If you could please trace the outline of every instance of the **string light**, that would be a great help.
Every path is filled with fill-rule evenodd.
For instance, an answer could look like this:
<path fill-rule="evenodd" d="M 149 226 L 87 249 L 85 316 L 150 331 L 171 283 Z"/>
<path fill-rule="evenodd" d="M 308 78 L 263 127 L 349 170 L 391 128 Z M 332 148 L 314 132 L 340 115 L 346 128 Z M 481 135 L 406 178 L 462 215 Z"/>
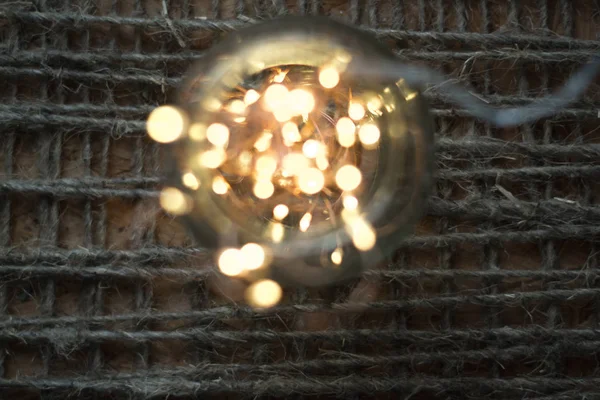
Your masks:
<path fill-rule="evenodd" d="M 236 276 L 243 272 L 244 268 L 243 263 L 243 256 L 241 251 L 233 248 L 229 248 L 222 251 L 218 259 L 218 265 L 219 269 L 224 275 L 231 276 Z"/>
<path fill-rule="evenodd" d="M 340 168 L 337 172 L 335 178 L 336 183 L 340 189 L 347 191 L 351 191 L 357 188 L 360 184 L 362 179 L 362 175 L 359 169 L 352 165 L 345 165 Z"/>
<path fill-rule="evenodd" d="M 210 79 L 192 80 L 181 96 L 191 102 L 180 108 L 167 106 L 152 113 L 148 120 L 148 133 L 157 142 L 174 144 L 178 164 L 186 168 L 177 174 L 177 180 L 161 192 L 160 203 L 165 210 L 177 215 L 186 214 L 194 226 L 194 232 L 207 233 L 218 240 L 222 232 L 231 232 L 227 240 L 239 240 L 235 247 L 218 249 L 214 254 L 218 269 L 225 275 L 249 281 L 246 298 L 253 307 L 271 307 L 281 300 L 282 288 L 275 282 L 265 278 L 273 276 L 303 281 L 308 274 L 284 272 L 296 265 L 321 266 L 316 271 L 334 268 L 341 277 L 351 264 L 364 258 L 354 256 L 356 251 L 371 251 L 395 220 L 386 210 L 379 211 L 380 176 L 404 173 L 403 152 L 407 146 L 399 140 L 408 136 L 406 116 L 410 117 L 410 111 L 395 112 L 403 107 L 421 104 L 417 93 L 397 82 L 357 80 L 355 61 L 370 53 L 369 59 L 376 60 L 376 50 L 366 47 L 357 52 L 346 46 L 344 40 L 331 42 L 331 49 L 315 52 L 314 43 L 301 34 L 296 40 L 281 42 L 277 34 L 268 42 L 284 44 L 290 52 L 277 52 L 275 47 L 261 40 L 249 46 L 230 41 L 230 49 L 244 49 L 243 57 L 232 57 L 225 46 L 222 57 L 215 57 L 216 69 L 204 71 Z M 419 152 L 419 162 L 428 158 L 418 149 L 411 149 Z M 300 258 L 297 264 L 287 255 Z"/>
<path fill-rule="evenodd" d="M 189 203 L 186 197 L 182 192 L 175 188 L 170 187 L 164 189 L 161 191 L 159 201 L 162 208 L 166 211 L 174 215 L 183 215 L 189 211 Z"/>
<path fill-rule="evenodd" d="M 380 137 L 380 132 L 379 128 L 375 125 L 370 123 L 361 126 L 358 133 L 360 142 L 364 145 L 368 147 L 375 145 L 379 141 Z"/>
<path fill-rule="evenodd" d="M 260 99 L 260 95 L 257 91 L 253 89 L 249 89 L 246 93 L 244 97 L 244 102 L 246 106 L 252 105 L 253 104 Z"/>
<path fill-rule="evenodd" d="M 335 68 L 331 67 L 326 67 L 321 70 L 319 74 L 319 81 L 321 85 L 325 88 L 330 89 L 334 88 L 339 83 L 340 79 L 339 73 Z"/>
<path fill-rule="evenodd" d="M 301 219 L 299 223 L 299 227 L 300 231 L 305 232 L 307 231 L 310 226 L 312 220 L 312 216 L 311 213 L 306 213 Z"/>
<path fill-rule="evenodd" d="M 286 218 L 289 213 L 289 209 L 286 205 L 282 204 L 279 204 L 273 208 L 273 215 L 275 219 L 280 220 L 284 220 L 282 219 Z"/>
<path fill-rule="evenodd" d="M 200 154 L 199 159 L 201 165 L 207 168 L 216 169 L 225 161 L 226 157 L 225 153 L 222 149 L 218 148 L 214 148 L 206 151 Z"/>
<path fill-rule="evenodd" d="M 215 176 L 213 180 L 212 185 L 212 189 L 216 194 L 223 195 L 227 193 L 229 189 L 229 186 L 223 177 L 219 176 Z"/>
<path fill-rule="evenodd" d="M 355 102 L 351 102 L 348 109 L 348 114 L 350 118 L 356 121 L 358 121 L 365 117 L 365 110 L 363 106 L 359 103 Z"/>
<path fill-rule="evenodd" d="M 346 117 L 341 117 L 336 124 L 337 140 L 341 146 L 346 147 L 351 147 L 355 142 L 355 131 L 356 127 L 354 123 L 351 119 Z"/>
<path fill-rule="evenodd" d="M 197 190 L 200 186 L 200 183 L 196 177 L 192 172 L 186 172 L 182 177 L 182 181 L 185 186 L 193 190 Z"/>
<path fill-rule="evenodd" d="M 271 141 L 274 135 L 270 132 L 264 132 L 256 142 L 255 141 L 254 148 L 257 149 L 259 152 L 263 152 L 269 149 L 271 145 Z"/>
<path fill-rule="evenodd" d="M 208 127 L 206 132 L 206 136 L 209 142 L 216 146 L 225 147 L 228 142 L 229 138 L 229 131 L 228 127 L 223 124 L 219 123 L 213 123 Z"/>
<path fill-rule="evenodd" d="M 281 300 L 282 294 L 281 286 L 277 282 L 267 279 L 260 280 L 250 285 L 246 291 L 246 299 L 248 303 L 257 308 L 266 308 L 274 306 Z"/>
<path fill-rule="evenodd" d="M 343 250 L 339 248 L 337 248 L 332 252 L 331 257 L 332 264 L 339 265 L 342 263 L 343 254 Z"/>
<path fill-rule="evenodd" d="M 265 252 L 262 246 L 258 244 L 254 243 L 246 243 L 240 250 L 246 269 L 250 270 L 254 270 L 258 269 L 262 267 L 265 261 Z"/>
<path fill-rule="evenodd" d="M 319 169 L 313 168 L 309 168 L 303 170 L 299 172 L 298 177 L 298 185 L 301 191 L 305 193 L 310 195 L 318 193 L 323 188 L 325 181 L 323 174 Z"/>
<path fill-rule="evenodd" d="M 175 141 L 184 133 L 187 123 L 187 119 L 183 113 L 178 108 L 171 106 L 163 106 L 155 109 L 149 114 L 146 128 L 150 137 L 157 142 L 162 143 L 170 143 Z"/>

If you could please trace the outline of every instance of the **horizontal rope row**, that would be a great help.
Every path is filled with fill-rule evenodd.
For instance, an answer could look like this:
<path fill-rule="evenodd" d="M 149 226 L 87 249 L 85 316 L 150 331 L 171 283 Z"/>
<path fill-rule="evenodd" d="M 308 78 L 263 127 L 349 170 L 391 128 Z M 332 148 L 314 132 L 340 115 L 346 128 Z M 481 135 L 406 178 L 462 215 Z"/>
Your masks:
<path fill-rule="evenodd" d="M 483 398 L 489 394 L 500 395 L 522 395 L 524 391 L 540 395 L 576 389 L 580 392 L 592 391 L 596 392 L 600 384 L 600 378 L 554 378 L 544 377 L 492 378 L 466 377 L 442 378 L 421 378 L 417 376 L 365 377 L 355 374 L 344 378 L 305 377 L 299 378 L 276 377 L 252 380 L 239 379 L 203 380 L 190 380 L 179 377 L 148 377 L 119 381 L 85 377 L 69 378 L 20 378 L 12 380 L 0 379 L 0 388 L 29 388 L 47 391 L 61 389 L 76 392 L 87 390 L 100 393 L 113 392 L 139 395 L 143 397 L 197 395 L 212 393 L 241 393 L 254 396 L 289 396 L 301 394 L 306 395 L 337 395 L 343 397 L 351 393 L 375 393 L 388 392 L 409 395 L 421 393 L 436 394 L 453 393 L 458 391 Z"/>
<path fill-rule="evenodd" d="M 265 310 L 256 311 L 244 308 L 218 307 L 213 310 L 207 309 L 202 311 L 203 318 L 221 319 L 230 318 L 249 318 L 261 316 L 294 315 L 299 312 L 308 313 L 346 313 L 388 311 L 410 311 L 427 309 L 436 310 L 445 307 L 455 307 L 467 305 L 515 307 L 524 307 L 528 304 L 536 304 L 542 302 L 555 302 L 565 304 L 582 300 L 589 301 L 600 301 L 600 288 L 580 288 L 578 289 L 557 289 L 544 291 L 446 296 L 397 300 L 385 300 L 369 302 L 352 302 L 325 304 L 303 304 L 281 305 Z M 115 340 L 137 342 L 152 340 L 197 340 L 211 342 L 217 339 L 225 341 L 264 340 L 274 340 L 274 335 L 282 339 L 286 337 L 292 338 L 297 336 L 279 332 L 273 334 L 266 331 L 240 332 L 215 332 L 210 329 L 199 328 L 181 329 L 174 331 L 156 331 L 148 330 L 135 332 L 112 330 L 99 330 L 89 331 L 67 327 L 35 330 L 20 330 L 7 328 L 0 330 L 0 340 L 9 341 L 23 341 L 28 342 L 57 340 L 63 342 L 94 341 L 99 342 Z"/>
<path fill-rule="evenodd" d="M 174 35 L 174 30 L 190 30 L 221 32 L 229 32 L 259 21 L 243 20 L 215 20 L 208 18 L 178 19 L 168 19 L 161 17 L 130 17 L 113 15 L 105 16 L 77 13 L 38 12 L 33 11 L 0 11 L 0 19 L 8 20 L 20 23 L 32 23 L 49 25 L 53 27 L 62 26 L 72 29 L 88 29 L 94 24 L 102 24 L 118 26 L 130 26 L 146 29 L 159 28 L 163 34 Z M 528 48 L 535 47 L 549 47 L 555 49 L 559 48 L 573 50 L 585 49 L 590 50 L 600 49 L 600 41 L 584 40 L 571 37 L 552 35 L 512 34 L 490 34 L 471 32 L 445 32 L 398 30 L 382 28 L 378 29 L 363 26 L 361 28 L 376 35 L 381 38 L 388 38 L 400 40 L 417 40 L 429 43 L 436 43 L 456 42 L 480 48 L 486 46 L 503 46 Z M 178 39 L 185 40 L 185 36 Z"/>
<path fill-rule="evenodd" d="M 130 63 L 141 69 L 150 69 L 155 68 L 159 65 L 170 64 L 187 67 L 189 63 L 200 60 L 206 52 L 201 50 L 172 53 L 140 53 L 132 52 L 120 53 L 103 51 L 83 52 L 52 50 L 45 51 L 36 50 L 32 51 L 21 51 L 9 54 L 0 54 L 0 65 L 20 67 L 38 65 L 72 66 L 82 67 L 95 70 L 103 66 L 118 69 L 125 69 Z M 395 52 L 399 59 L 406 61 L 429 61 L 433 62 L 466 61 L 470 63 L 480 60 L 488 60 L 522 62 L 537 62 L 549 64 L 569 62 L 570 63 L 582 63 L 597 55 L 597 50 L 584 49 L 580 50 L 521 50 L 508 48 L 506 49 L 494 49 L 475 51 L 427 51 L 401 50 Z"/>
<path fill-rule="evenodd" d="M 537 223 L 546 226 L 565 224 L 582 224 L 587 225 L 596 221 L 600 222 L 600 206 L 585 206 L 573 201 L 545 200 L 534 202 L 517 200 L 516 198 L 505 200 L 490 198 L 471 198 L 463 200 L 447 200 L 437 197 L 431 197 L 428 202 L 427 211 L 428 215 L 440 217 L 453 217 L 462 219 L 487 220 L 499 222 L 520 224 L 521 228 L 533 226 Z M 155 186 L 163 183 L 161 178 L 153 177 L 145 178 L 116 178 L 112 179 L 92 178 L 77 179 L 73 178 L 66 178 L 54 180 L 8 180 L 0 181 L 0 193 L 29 194 L 38 194 L 69 198 L 73 197 L 96 198 L 116 197 L 127 198 L 155 198 L 159 195 Z M 517 175 L 523 171 L 531 171 L 529 167 L 513 171 L 513 175 Z M 540 166 L 538 170 L 550 172 L 555 170 Z M 495 176 L 504 176 L 505 174 L 499 173 Z M 511 170 L 504 170 L 510 175 Z M 490 170 L 482 170 L 483 174 Z M 573 171 L 572 167 L 566 171 Z M 151 188 L 138 188 L 143 186 Z"/>
<path fill-rule="evenodd" d="M 204 279 L 215 272 L 211 263 L 207 263 L 200 268 L 196 267 L 183 268 L 142 264 L 137 265 L 123 264 L 111 265 L 113 264 L 88 266 L 84 265 L 59 265 L 55 266 L 39 265 L 2 265 L 0 269 L 0 276 L 7 277 L 13 281 L 31 278 L 58 277 L 89 279 L 139 279 L 146 280 L 160 277 L 175 280 L 187 281 L 200 279 Z M 600 279 L 600 269 L 554 270 L 523 270 L 519 269 L 481 270 L 448 270 L 426 269 L 404 269 L 402 270 L 369 270 L 364 272 L 364 278 L 373 281 L 395 281 L 403 283 L 428 280 L 444 281 L 469 278 L 492 280 L 497 284 L 501 283 L 503 279 L 518 278 L 528 282 L 535 281 L 551 281 L 554 285 L 573 284 L 575 280 L 582 281 L 584 285 L 591 285 Z"/>
<path fill-rule="evenodd" d="M 379 367 L 389 368 L 404 364 L 424 366 L 430 364 L 458 361 L 467 363 L 491 360 L 498 362 L 508 362 L 521 361 L 531 363 L 550 356 L 559 356 L 581 357 L 597 355 L 600 351 L 600 341 L 567 342 L 563 341 L 554 344 L 522 345 L 517 345 L 513 347 L 499 348 L 492 346 L 488 348 L 473 350 L 443 350 L 428 352 L 401 349 L 399 355 L 378 355 L 374 356 L 360 354 L 336 352 L 328 352 L 314 359 L 298 361 L 285 361 L 266 364 L 222 363 L 204 363 L 190 366 L 175 368 L 164 367 L 154 368 L 139 372 L 128 373 L 106 374 L 103 378 L 118 381 L 165 376 L 183 377 L 196 380 L 223 378 L 232 378 L 239 374 L 252 374 L 253 378 L 282 375 L 291 376 L 308 373 L 323 373 L 327 374 L 338 373 L 350 374 L 357 370 Z"/>

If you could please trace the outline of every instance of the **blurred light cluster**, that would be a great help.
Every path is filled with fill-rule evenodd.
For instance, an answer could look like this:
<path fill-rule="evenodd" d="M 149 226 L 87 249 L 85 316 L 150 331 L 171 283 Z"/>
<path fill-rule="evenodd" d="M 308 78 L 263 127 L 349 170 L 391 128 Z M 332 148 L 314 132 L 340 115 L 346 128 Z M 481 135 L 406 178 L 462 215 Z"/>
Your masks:
<path fill-rule="evenodd" d="M 344 75 L 354 56 L 339 45 L 335 50 L 313 62 L 285 63 L 255 68 L 266 63 L 249 60 L 253 71 L 220 76 L 221 81 L 190 106 L 177 107 L 169 105 L 156 108 L 147 119 L 147 132 L 158 143 L 179 143 L 185 154 L 178 178 L 179 184 L 164 188 L 160 196 L 161 208 L 174 215 L 193 215 L 197 213 L 222 213 L 226 218 L 214 223 L 216 233 L 224 225 L 246 224 L 260 240 L 244 241 L 239 244 L 222 244 L 216 252 L 215 261 L 222 274 L 252 281 L 246 292 L 248 302 L 257 307 L 269 307 L 280 301 L 283 289 L 265 272 L 275 259 L 274 249 L 290 248 L 308 238 L 334 232 L 338 245 L 317 249 L 318 263 L 325 268 L 340 268 L 348 255 L 348 246 L 353 246 L 353 252 L 368 252 L 376 246 L 378 239 L 377 230 L 364 212 L 366 203 L 371 199 L 379 168 L 381 147 L 391 120 L 398 124 L 396 95 L 403 92 L 403 101 L 410 101 L 418 95 L 414 91 L 399 91 L 398 83 L 392 83 L 392 88 L 374 87 Z M 208 211 L 207 203 L 218 205 Z M 401 137 L 401 129 L 395 128 L 395 134 Z"/>

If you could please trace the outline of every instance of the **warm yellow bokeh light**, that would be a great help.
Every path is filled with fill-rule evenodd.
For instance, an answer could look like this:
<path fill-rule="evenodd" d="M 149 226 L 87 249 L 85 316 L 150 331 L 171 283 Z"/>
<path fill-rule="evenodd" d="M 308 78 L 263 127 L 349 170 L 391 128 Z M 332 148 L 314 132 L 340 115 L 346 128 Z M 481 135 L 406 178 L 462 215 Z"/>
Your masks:
<path fill-rule="evenodd" d="M 200 123 L 195 123 L 190 126 L 190 127 L 188 131 L 189 138 L 195 141 L 200 141 L 205 139 L 206 137 L 206 126 Z"/>
<path fill-rule="evenodd" d="M 229 140 L 229 130 L 227 126 L 223 124 L 219 123 L 213 123 L 208 127 L 206 132 L 206 136 L 209 142 L 216 146 L 221 147 L 225 147 Z"/>
<path fill-rule="evenodd" d="M 222 251 L 218 259 L 218 265 L 219 269 L 224 275 L 231 276 L 236 276 L 243 272 L 244 269 L 242 252 L 238 249 L 233 248 L 229 248 Z"/>
<path fill-rule="evenodd" d="M 288 173 L 292 175 L 298 175 L 309 168 L 310 166 L 309 160 L 302 154 L 298 153 L 292 153 L 285 155 L 282 161 L 282 166 L 284 170 Z"/>
<path fill-rule="evenodd" d="M 270 178 L 275 172 L 277 168 L 277 159 L 270 155 L 261 155 L 256 161 L 256 171 L 259 176 L 264 177 Z"/>
<path fill-rule="evenodd" d="M 365 124 L 360 127 L 358 133 L 359 139 L 364 146 L 369 147 L 375 145 L 379 141 L 380 137 L 380 130 L 376 125 L 372 124 Z"/>
<path fill-rule="evenodd" d="M 348 114 L 350 118 L 356 121 L 361 120 L 365 115 L 365 108 L 360 103 L 352 102 L 351 102 L 348 109 Z"/>
<path fill-rule="evenodd" d="M 256 102 L 260 98 L 260 94 L 255 90 L 253 89 L 249 89 L 246 93 L 244 97 L 244 102 L 246 106 L 248 106 Z"/>
<path fill-rule="evenodd" d="M 284 85 L 278 84 L 271 84 L 266 90 L 263 97 L 264 101 L 264 106 L 267 111 L 274 111 L 280 108 L 285 105 L 286 97 L 288 90 Z"/>
<path fill-rule="evenodd" d="M 273 135 L 271 132 L 265 131 L 257 140 L 254 145 L 254 148 L 260 152 L 263 152 L 270 148 Z"/>
<path fill-rule="evenodd" d="M 295 123 L 291 122 L 287 122 L 282 126 L 281 131 L 282 135 L 285 141 L 291 143 L 298 142 L 302 139 L 298 129 L 298 127 Z"/>
<path fill-rule="evenodd" d="M 271 237 L 274 243 L 279 243 L 283 240 L 285 233 L 285 229 L 282 223 L 277 222 L 272 225 L 271 230 Z"/>
<path fill-rule="evenodd" d="M 186 196 L 182 192 L 175 188 L 169 187 L 163 189 L 160 194 L 159 201 L 162 208 L 169 213 L 175 215 L 179 215 L 186 214 L 190 209 L 190 203 Z"/>
<path fill-rule="evenodd" d="M 284 220 L 282 219 L 286 218 L 289 213 L 289 209 L 286 205 L 282 204 L 279 204 L 273 208 L 273 215 L 275 219 L 280 220 Z"/>
<path fill-rule="evenodd" d="M 319 76 L 319 81 L 322 86 L 326 88 L 330 89 L 334 87 L 339 83 L 340 77 L 338 72 L 335 68 L 331 67 L 325 67 L 320 71 Z"/>
<path fill-rule="evenodd" d="M 373 96 L 367 103 L 367 108 L 372 114 L 381 115 L 381 109 L 383 105 L 383 103 L 380 97 L 378 96 Z"/>
<path fill-rule="evenodd" d="M 303 143 L 302 150 L 304 155 L 309 158 L 316 158 L 318 153 L 319 153 L 319 149 L 321 146 L 319 142 L 315 140 L 311 139 L 310 139 Z"/>
<path fill-rule="evenodd" d="M 263 266 L 265 262 L 265 252 L 262 246 L 258 244 L 254 243 L 248 243 L 241 248 L 241 253 L 243 257 L 243 261 L 246 268 L 250 270 L 255 270 Z"/>
<path fill-rule="evenodd" d="M 319 154 L 316 159 L 316 164 L 318 168 L 322 171 L 325 171 L 329 166 L 329 162 L 326 156 L 324 155 Z"/>
<path fill-rule="evenodd" d="M 228 184 L 222 176 L 215 176 L 213 180 L 212 185 L 212 189 L 214 193 L 221 195 L 226 194 L 229 188 Z"/>
<path fill-rule="evenodd" d="M 199 159 L 200 165 L 207 168 L 216 169 L 224 162 L 226 158 L 226 154 L 222 149 L 218 148 L 215 148 L 205 151 L 200 154 Z"/>
<path fill-rule="evenodd" d="M 172 106 L 163 106 L 155 108 L 149 115 L 146 126 L 149 136 L 155 141 L 161 143 L 170 143 L 178 139 L 185 131 L 187 123 L 187 118 L 183 112 L 177 108 Z"/>
<path fill-rule="evenodd" d="M 256 197 L 260 199 L 267 199 L 273 195 L 275 189 L 273 184 L 270 180 L 266 179 L 260 179 L 254 183 L 253 192 Z"/>
<path fill-rule="evenodd" d="M 360 217 L 356 217 L 351 220 L 348 227 L 353 243 L 358 250 L 363 251 L 367 251 L 371 249 L 375 246 L 376 242 L 376 234 L 374 230 L 370 224 L 366 221 Z"/>
<path fill-rule="evenodd" d="M 291 111 L 295 115 L 304 115 L 310 113 L 314 109 L 315 105 L 315 99 L 311 93 L 303 89 L 294 89 L 288 93 L 287 98 L 287 104 Z"/>
<path fill-rule="evenodd" d="M 417 92 L 410 92 L 412 93 L 408 93 L 405 97 L 405 100 L 408 101 L 412 100 L 413 99 L 417 96 Z"/>
<path fill-rule="evenodd" d="M 356 139 L 355 135 L 355 131 L 356 127 L 354 123 L 350 118 L 346 117 L 341 117 L 336 124 L 336 130 L 338 143 L 343 147 L 350 147 L 354 144 Z"/>
<path fill-rule="evenodd" d="M 274 306 L 281 300 L 282 294 L 282 287 L 276 282 L 269 279 L 263 279 L 265 280 L 260 280 L 250 285 L 246 290 L 246 300 L 251 306 L 259 308 L 266 308 Z"/>
<path fill-rule="evenodd" d="M 342 263 L 343 253 L 342 249 L 338 248 L 337 248 L 332 252 L 331 256 L 331 260 L 335 265 L 339 265 Z"/>
<path fill-rule="evenodd" d="M 299 227 L 300 231 L 305 232 L 307 231 L 310 226 L 311 220 L 312 222 L 312 217 L 311 213 L 308 213 L 304 214 L 299 223 Z"/>
<path fill-rule="evenodd" d="M 236 114 L 242 114 L 244 113 L 246 109 L 246 105 L 244 101 L 237 99 L 235 99 L 230 102 L 227 108 L 229 112 Z"/>
<path fill-rule="evenodd" d="M 337 172 L 335 178 L 336 183 L 340 189 L 346 191 L 350 191 L 356 189 L 360 184 L 362 179 L 362 175 L 359 169 L 352 165 L 345 165 L 340 168 Z"/>
<path fill-rule="evenodd" d="M 282 107 L 278 108 L 273 111 L 273 115 L 276 120 L 283 123 L 289 121 L 293 116 L 292 111 L 287 107 Z"/>
<path fill-rule="evenodd" d="M 356 210 L 358 207 L 358 200 L 355 196 L 347 195 L 343 197 L 343 205 L 346 210 Z"/>
<path fill-rule="evenodd" d="M 193 190 L 197 190 L 200 186 L 200 183 L 196 177 L 192 172 L 186 172 L 182 177 L 182 181 L 185 186 Z"/>
<path fill-rule="evenodd" d="M 305 193 L 310 195 L 318 193 L 323 187 L 325 182 L 324 175 L 319 169 L 315 168 L 308 168 L 300 172 L 298 176 L 298 185 L 301 191 Z"/>

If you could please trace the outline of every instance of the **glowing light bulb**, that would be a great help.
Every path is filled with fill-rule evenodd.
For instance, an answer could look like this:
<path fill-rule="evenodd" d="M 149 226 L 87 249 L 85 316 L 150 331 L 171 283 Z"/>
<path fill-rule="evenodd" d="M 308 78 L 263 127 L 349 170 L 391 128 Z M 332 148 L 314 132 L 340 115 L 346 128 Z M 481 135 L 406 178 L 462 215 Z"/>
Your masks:
<path fill-rule="evenodd" d="M 339 265 L 342 263 L 343 253 L 342 249 L 338 248 L 337 248 L 332 252 L 331 256 L 331 260 L 335 265 Z"/>
<path fill-rule="evenodd" d="M 267 155 L 261 155 L 256 161 L 256 171 L 259 176 L 266 177 L 270 178 L 275 172 L 277 168 L 277 160 L 273 156 Z"/>
<path fill-rule="evenodd" d="M 251 306 L 261 308 L 266 308 L 274 306 L 281 300 L 282 294 L 281 286 L 273 280 L 265 279 L 251 284 L 246 291 L 246 300 Z"/>
<path fill-rule="evenodd" d="M 367 251 L 371 249 L 375 246 L 376 242 L 376 234 L 374 230 L 370 224 L 361 217 L 356 217 L 352 218 L 348 226 L 349 233 L 356 248 L 361 251 Z"/>
<path fill-rule="evenodd" d="M 282 166 L 285 171 L 292 175 L 299 175 L 305 171 L 310 167 L 309 161 L 303 154 L 297 153 L 291 153 L 284 156 L 282 162 Z"/>
<path fill-rule="evenodd" d="M 337 140 L 339 144 L 343 147 L 350 147 L 354 144 L 356 139 L 355 135 L 355 131 L 356 127 L 354 123 L 351 119 L 346 117 L 341 117 L 336 124 Z"/>
<path fill-rule="evenodd" d="M 380 97 L 378 96 L 373 96 L 367 103 L 367 109 L 373 114 L 377 115 L 381 115 L 381 109 L 383 105 L 383 103 Z"/>
<path fill-rule="evenodd" d="M 219 148 L 215 148 L 202 152 L 199 156 L 199 161 L 200 165 L 207 168 L 214 169 L 218 168 L 225 160 L 226 156 L 225 152 Z"/>
<path fill-rule="evenodd" d="M 362 175 L 359 169 L 352 165 L 345 165 L 340 168 L 337 172 L 335 178 L 336 183 L 340 189 L 346 191 L 350 191 L 356 189 L 360 184 L 362 179 Z"/>
<path fill-rule="evenodd" d="M 260 152 L 264 152 L 265 151 L 271 147 L 271 142 L 273 135 L 271 132 L 265 131 L 257 140 L 254 145 L 254 148 Z"/>
<path fill-rule="evenodd" d="M 213 192 L 217 194 L 222 195 L 226 194 L 228 192 L 229 186 L 228 184 L 222 176 L 217 176 L 213 178 L 212 187 Z"/>
<path fill-rule="evenodd" d="M 285 141 L 292 144 L 296 142 L 298 142 L 302 139 L 298 129 L 298 127 L 295 123 L 291 122 L 287 122 L 282 126 L 281 130 L 284 141 Z"/>
<path fill-rule="evenodd" d="M 314 110 L 315 104 L 315 99 L 311 93 L 303 89 L 294 89 L 288 93 L 287 98 L 287 102 L 290 109 L 294 115 L 304 115 L 309 113 Z"/>
<path fill-rule="evenodd" d="M 146 126 L 149 136 L 155 141 L 161 143 L 170 143 L 178 139 L 185 131 L 187 123 L 187 118 L 183 112 L 177 108 L 172 106 L 162 106 L 157 108 L 156 108 L 149 114 Z"/>
<path fill-rule="evenodd" d="M 309 158 L 316 158 L 319 151 L 320 146 L 321 146 L 319 142 L 315 140 L 311 139 L 308 139 L 303 145 L 302 150 L 304 155 Z"/>
<path fill-rule="evenodd" d="M 229 140 L 229 130 L 227 126 L 223 124 L 219 123 L 213 123 L 208 127 L 206 132 L 206 136 L 209 142 L 216 146 L 221 147 L 225 147 Z"/>
<path fill-rule="evenodd" d="M 348 113 L 349 117 L 354 120 L 357 121 L 362 119 L 365 115 L 365 109 L 360 103 L 352 102 L 351 102 L 349 106 Z"/>
<path fill-rule="evenodd" d="M 235 99 L 230 102 L 228 106 L 228 111 L 235 114 L 243 114 L 246 110 L 246 105 L 244 101 L 237 99 Z"/>
<path fill-rule="evenodd" d="M 267 111 L 274 111 L 278 109 L 285 105 L 286 96 L 289 90 L 283 85 L 279 84 L 271 84 L 266 90 L 263 97 L 264 101 L 264 106 Z"/>
<path fill-rule="evenodd" d="M 239 173 L 241 176 L 245 176 L 250 175 L 251 171 L 253 156 L 251 152 L 249 151 L 243 151 L 238 155 L 237 160 L 237 164 L 239 169 Z"/>
<path fill-rule="evenodd" d="M 366 124 L 361 126 L 358 133 L 359 139 L 364 146 L 369 147 L 375 145 L 379 141 L 380 137 L 380 130 L 376 125 L 372 124 Z"/>
<path fill-rule="evenodd" d="M 315 168 L 309 168 L 300 172 L 298 176 L 298 185 L 301 191 L 305 193 L 310 195 L 318 193 L 323 187 L 325 181 L 323 173 L 319 169 Z"/>
<path fill-rule="evenodd" d="M 255 90 L 253 89 L 249 89 L 246 93 L 244 97 L 244 102 L 246 106 L 248 106 L 256 102 L 260 98 L 260 94 Z"/>
<path fill-rule="evenodd" d="M 346 210 L 356 210 L 358 207 L 358 201 L 356 197 L 349 195 L 347 195 L 343 197 L 343 205 Z"/>
<path fill-rule="evenodd" d="M 310 226 L 311 220 L 312 222 L 312 217 L 311 213 L 308 213 L 304 214 L 299 223 L 299 227 L 300 231 L 305 232 L 307 231 Z"/>
<path fill-rule="evenodd" d="M 282 204 L 278 204 L 280 205 L 275 206 L 273 210 L 273 215 L 275 219 L 279 220 L 283 220 L 289 213 L 289 209 L 286 205 Z"/>
<path fill-rule="evenodd" d="M 325 67 L 320 71 L 319 76 L 319 81 L 322 86 L 329 89 L 334 88 L 339 83 L 340 77 L 338 72 L 335 68 L 331 67 Z"/>
<path fill-rule="evenodd" d="M 184 194 L 176 188 L 169 187 L 163 189 L 160 194 L 159 201 L 162 208 L 169 213 L 176 215 L 181 215 L 185 214 L 189 211 L 190 207 L 190 203 Z"/>
<path fill-rule="evenodd" d="M 258 269 L 264 265 L 265 259 L 265 252 L 262 246 L 255 243 L 248 243 L 241 248 L 241 254 L 246 268 L 250 270 L 254 270 Z"/>
<path fill-rule="evenodd" d="M 188 131 L 189 138 L 195 141 L 201 141 L 205 139 L 206 137 L 206 126 L 200 123 L 195 123 L 190 126 L 190 127 Z"/>
<path fill-rule="evenodd" d="M 275 189 L 273 184 L 270 180 L 266 179 L 261 179 L 256 181 L 253 188 L 253 192 L 256 197 L 260 199 L 267 199 L 273 195 Z"/>
<path fill-rule="evenodd" d="M 218 265 L 219 269 L 224 275 L 231 276 L 236 276 L 243 272 L 244 268 L 243 261 L 243 256 L 241 251 L 233 248 L 229 248 L 222 251 L 218 259 Z"/>
<path fill-rule="evenodd" d="M 200 183 L 196 177 L 192 172 L 186 172 L 182 177 L 182 181 L 185 186 L 193 190 L 197 190 L 200 186 Z"/>
<path fill-rule="evenodd" d="M 276 243 L 280 243 L 283 239 L 285 235 L 285 229 L 283 225 L 281 223 L 277 222 L 278 223 L 274 223 L 271 227 L 271 236 L 272 240 Z"/>
<path fill-rule="evenodd" d="M 281 107 L 279 108 L 278 108 L 273 111 L 273 115 L 278 122 L 285 122 L 289 121 L 292 117 L 293 115 L 290 109 L 286 107 Z"/>
<path fill-rule="evenodd" d="M 327 157 L 324 155 L 318 155 L 316 159 L 316 164 L 318 168 L 322 171 L 324 171 L 329 167 L 329 163 Z"/>

